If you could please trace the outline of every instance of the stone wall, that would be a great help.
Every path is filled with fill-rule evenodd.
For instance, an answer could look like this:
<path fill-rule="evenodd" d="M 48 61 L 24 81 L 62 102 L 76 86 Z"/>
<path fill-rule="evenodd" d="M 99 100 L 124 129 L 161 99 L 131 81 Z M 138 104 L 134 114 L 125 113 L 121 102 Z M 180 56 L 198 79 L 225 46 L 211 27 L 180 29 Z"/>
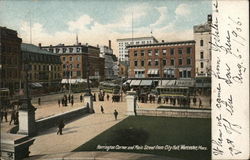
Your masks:
<path fill-rule="evenodd" d="M 205 110 L 199 109 L 201 110 L 194 109 L 196 110 L 188 109 L 153 109 L 137 108 L 137 115 L 153 116 L 157 116 L 174 117 L 179 117 L 196 118 L 211 118 L 211 110 Z"/>
<path fill-rule="evenodd" d="M 68 122 L 81 117 L 84 115 L 88 114 L 88 110 L 85 106 L 85 108 L 81 108 L 73 110 L 60 114 L 51 116 L 46 118 L 40 119 L 36 121 L 37 128 L 37 132 L 43 131 L 50 128 L 55 127 L 56 127 L 59 121 L 62 120 L 67 123 Z"/>

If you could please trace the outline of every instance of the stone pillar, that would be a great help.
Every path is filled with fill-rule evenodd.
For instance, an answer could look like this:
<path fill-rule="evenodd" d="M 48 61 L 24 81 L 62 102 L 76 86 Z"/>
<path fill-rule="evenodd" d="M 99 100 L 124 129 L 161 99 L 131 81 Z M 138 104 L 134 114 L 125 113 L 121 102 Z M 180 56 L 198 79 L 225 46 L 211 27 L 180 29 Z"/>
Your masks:
<path fill-rule="evenodd" d="M 94 113 L 93 104 L 93 99 L 92 95 L 87 93 L 87 94 L 84 95 L 84 103 L 86 107 L 88 104 L 89 109 L 89 113 Z"/>
<path fill-rule="evenodd" d="M 37 130 L 36 126 L 35 117 L 35 112 L 36 108 L 31 104 L 30 100 L 24 99 L 22 104 L 19 110 L 19 129 L 18 134 L 29 135 L 27 136 L 32 136 L 36 135 Z"/>
<path fill-rule="evenodd" d="M 127 115 L 136 115 L 136 92 L 134 91 L 127 91 L 126 101 L 127 103 Z"/>

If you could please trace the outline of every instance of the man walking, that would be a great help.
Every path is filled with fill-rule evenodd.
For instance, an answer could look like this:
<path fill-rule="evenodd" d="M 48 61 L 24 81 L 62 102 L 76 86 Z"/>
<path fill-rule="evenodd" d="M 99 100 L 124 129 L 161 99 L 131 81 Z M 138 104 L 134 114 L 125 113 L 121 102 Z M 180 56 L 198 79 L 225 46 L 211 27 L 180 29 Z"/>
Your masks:
<path fill-rule="evenodd" d="M 41 104 L 41 100 L 42 99 L 38 98 L 38 103 L 39 107 Z"/>
<path fill-rule="evenodd" d="M 62 135 L 62 129 L 63 129 L 65 125 L 63 121 L 64 120 L 61 120 L 58 125 L 58 127 L 57 136 L 58 134 Z"/>
<path fill-rule="evenodd" d="M 16 115 L 15 110 L 12 110 L 11 115 L 11 119 L 9 123 L 10 126 L 13 120 L 13 122 L 14 122 L 16 118 L 15 119 Z"/>
<path fill-rule="evenodd" d="M 60 108 L 60 106 L 61 102 L 59 98 L 58 100 L 58 104 Z"/>
<path fill-rule="evenodd" d="M 202 106 L 202 102 L 200 98 L 199 99 L 199 108 L 203 107 Z"/>
<path fill-rule="evenodd" d="M 102 114 L 104 113 L 104 109 L 102 105 L 100 106 Z"/>
<path fill-rule="evenodd" d="M 80 102 L 84 101 L 83 100 L 83 97 L 81 93 L 80 98 Z"/>
<path fill-rule="evenodd" d="M 117 110 L 114 110 L 115 121 L 116 120 L 117 120 L 118 113 Z"/>

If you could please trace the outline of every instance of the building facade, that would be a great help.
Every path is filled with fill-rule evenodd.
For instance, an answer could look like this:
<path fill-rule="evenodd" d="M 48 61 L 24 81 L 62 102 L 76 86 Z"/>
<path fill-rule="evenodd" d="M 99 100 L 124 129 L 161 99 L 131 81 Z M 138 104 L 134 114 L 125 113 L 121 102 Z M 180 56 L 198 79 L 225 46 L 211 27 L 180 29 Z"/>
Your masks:
<path fill-rule="evenodd" d="M 119 57 L 119 61 L 128 61 L 129 59 L 128 49 L 126 48 L 128 45 L 132 45 L 149 44 L 155 43 L 159 42 L 155 39 L 156 38 L 152 36 L 150 37 L 145 37 L 131 38 L 117 39 L 118 45 Z"/>
<path fill-rule="evenodd" d="M 171 79 L 188 78 L 195 78 L 195 41 L 191 40 L 191 41 L 167 42 L 158 43 L 152 44 L 148 44 L 134 45 L 128 46 L 130 66 L 129 67 L 129 78 L 167 78 Z"/>
<path fill-rule="evenodd" d="M 212 36 L 211 35 L 211 30 L 212 16 L 210 15 L 208 15 L 207 21 L 205 24 L 197 25 L 193 27 L 194 37 L 194 39 L 196 43 L 195 49 L 196 51 L 195 55 L 196 59 L 196 77 L 210 77 L 211 75 L 211 44 L 210 44 Z"/>
<path fill-rule="evenodd" d="M 41 44 L 40 43 L 40 47 L 52 53 L 59 54 L 62 62 L 62 68 L 63 78 L 66 79 L 70 78 L 71 79 L 86 79 L 87 77 L 87 72 L 89 72 L 89 77 L 90 79 L 95 81 L 95 80 L 99 81 L 105 79 L 104 70 L 104 58 L 100 56 L 100 49 L 97 47 L 91 46 L 87 44 L 83 44 L 79 43 L 75 45 L 68 45 L 60 44 L 55 46 L 49 45 L 51 46 L 41 46 Z"/>
<path fill-rule="evenodd" d="M 118 78 L 118 73 L 117 58 L 113 53 L 113 49 L 111 47 L 111 42 L 109 39 L 109 46 L 100 46 L 100 57 L 103 57 L 105 60 L 105 68 L 104 73 L 105 71 L 105 78 L 106 80 L 110 80 Z"/>
<path fill-rule="evenodd" d="M 0 78 L 0 88 L 7 88 L 10 90 L 10 94 L 12 95 L 19 92 L 19 90 L 21 82 L 21 75 L 20 71 L 22 70 L 21 57 L 22 59 L 21 49 L 21 45 L 22 39 L 18 37 L 17 32 L 13 30 L 9 29 L 5 27 L 0 27 L 0 46 L 1 50 L 0 55 L 0 73 L 1 71 Z"/>
<path fill-rule="evenodd" d="M 29 82 L 35 87 L 45 87 L 52 88 L 54 87 L 58 89 L 62 78 L 62 69 L 60 57 L 59 55 L 43 50 L 38 46 L 36 46 L 32 44 L 22 43 L 21 46 L 23 68 L 26 64 L 29 65 L 28 76 Z M 22 75 L 25 76 L 25 74 Z M 25 77 L 22 78 L 25 79 Z"/>

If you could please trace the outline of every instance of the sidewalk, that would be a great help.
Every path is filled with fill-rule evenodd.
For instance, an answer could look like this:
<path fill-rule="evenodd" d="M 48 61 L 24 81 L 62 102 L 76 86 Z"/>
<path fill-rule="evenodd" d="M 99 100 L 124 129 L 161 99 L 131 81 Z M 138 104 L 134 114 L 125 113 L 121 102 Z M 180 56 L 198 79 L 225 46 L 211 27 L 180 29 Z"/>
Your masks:
<path fill-rule="evenodd" d="M 109 106 L 104 102 L 95 102 L 94 105 L 95 114 L 92 114 L 67 124 L 63 130 L 63 135 L 56 135 L 57 128 L 52 128 L 44 132 L 38 133 L 40 134 L 34 138 L 36 139 L 30 150 L 30 155 L 53 154 L 58 153 L 69 152 L 75 149 L 101 133 L 126 118 L 125 112 L 126 110 L 126 102 L 119 103 L 119 106 L 117 106 L 117 103 L 113 103 Z M 119 112 L 118 121 L 114 120 L 113 112 L 115 108 Z M 103 105 L 105 113 L 103 115 L 100 111 L 100 105 Z"/>

